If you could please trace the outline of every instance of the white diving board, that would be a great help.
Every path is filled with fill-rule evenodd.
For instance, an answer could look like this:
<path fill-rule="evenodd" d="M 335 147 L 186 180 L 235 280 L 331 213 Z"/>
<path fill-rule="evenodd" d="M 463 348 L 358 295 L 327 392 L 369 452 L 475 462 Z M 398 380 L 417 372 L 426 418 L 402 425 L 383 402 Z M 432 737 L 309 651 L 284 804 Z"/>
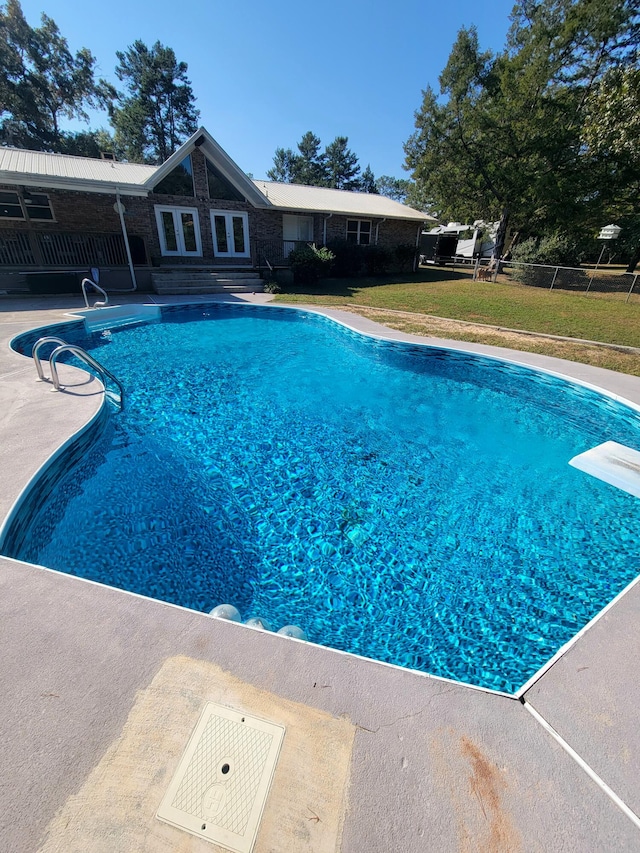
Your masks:
<path fill-rule="evenodd" d="M 576 456 L 569 461 L 570 465 L 622 490 L 636 497 L 640 497 L 640 452 L 614 441 L 608 441 Z"/>

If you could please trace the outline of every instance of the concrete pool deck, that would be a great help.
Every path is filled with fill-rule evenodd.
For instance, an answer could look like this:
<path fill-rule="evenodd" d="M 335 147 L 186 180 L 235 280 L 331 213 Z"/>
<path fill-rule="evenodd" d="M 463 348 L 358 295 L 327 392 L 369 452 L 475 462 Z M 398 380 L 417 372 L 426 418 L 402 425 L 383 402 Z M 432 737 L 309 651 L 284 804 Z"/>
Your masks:
<path fill-rule="evenodd" d="M 1 773 L 0 830 L 1 850 L 125 853 L 136 851 L 206 851 L 223 849 L 157 820 L 155 814 L 205 702 L 213 701 L 285 726 L 287 732 L 254 851 L 371 853 L 441 851 L 640 851 L 640 733 L 636 669 L 640 654 L 640 585 L 630 588 L 526 689 L 522 701 L 240 626 L 0 556 L 2 681 L 0 700 Z M 9 350 L 8 341 L 23 330 L 68 319 L 67 311 L 83 307 L 78 297 L 15 298 L 0 298 L 0 519 L 4 519 L 18 494 L 46 459 L 96 412 L 102 400 L 98 384 L 72 368 L 64 370 L 69 393 L 57 394 L 36 380 L 33 363 Z M 389 338 L 450 346 L 552 370 L 600 387 L 640 405 L 640 379 L 551 358 L 491 347 L 408 336 L 346 312 L 322 310 L 354 327 Z M 111 301 L 168 303 L 181 300 L 134 294 Z M 268 302 L 268 295 L 236 297 L 244 301 Z"/>

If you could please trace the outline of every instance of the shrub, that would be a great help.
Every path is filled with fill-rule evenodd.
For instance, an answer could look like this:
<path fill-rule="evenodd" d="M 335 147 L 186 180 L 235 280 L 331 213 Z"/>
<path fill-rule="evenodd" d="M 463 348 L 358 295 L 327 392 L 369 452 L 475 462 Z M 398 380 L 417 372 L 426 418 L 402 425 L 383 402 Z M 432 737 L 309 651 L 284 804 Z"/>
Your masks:
<path fill-rule="evenodd" d="M 576 243 L 566 236 L 556 233 L 537 239 L 532 237 L 515 246 L 512 253 L 512 260 L 518 264 L 532 264 L 575 267 L 580 263 Z M 512 274 L 514 278 L 528 284 L 537 284 L 546 285 L 546 272 L 535 267 L 526 267 L 514 266 Z"/>
<path fill-rule="evenodd" d="M 314 244 L 308 244 L 292 250 L 289 256 L 289 261 L 296 283 L 311 283 L 328 275 L 334 260 L 334 254 L 326 247 L 317 248 Z"/>
<path fill-rule="evenodd" d="M 401 271 L 412 271 L 417 252 L 418 250 L 416 246 L 411 244 L 402 244 L 395 247 L 394 254 Z"/>
<path fill-rule="evenodd" d="M 361 247 L 364 266 L 367 275 L 372 276 L 383 274 L 388 270 L 392 259 L 389 251 L 383 247 L 372 245 L 371 246 Z"/>
<path fill-rule="evenodd" d="M 341 278 L 345 277 L 347 278 L 356 277 L 361 274 L 364 262 L 363 253 L 363 247 L 354 243 L 350 243 L 345 240 L 336 240 L 330 242 L 328 245 L 335 257 L 333 268 L 333 275 Z"/>
<path fill-rule="evenodd" d="M 575 266 L 579 263 L 577 247 L 574 242 L 564 235 L 556 233 L 539 239 L 530 238 L 515 246 L 512 253 L 512 260 L 522 263 L 530 263 L 545 264 L 555 266 Z"/>

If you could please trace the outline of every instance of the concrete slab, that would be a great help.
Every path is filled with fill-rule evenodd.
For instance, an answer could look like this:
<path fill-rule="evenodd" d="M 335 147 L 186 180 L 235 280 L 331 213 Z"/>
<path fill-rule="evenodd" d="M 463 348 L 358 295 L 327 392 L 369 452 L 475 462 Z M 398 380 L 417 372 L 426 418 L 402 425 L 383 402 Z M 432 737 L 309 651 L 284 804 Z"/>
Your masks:
<path fill-rule="evenodd" d="M 199 841 L 172 834 L 173 843 L 150 832 L 160 789 L 171 774 L 201 704 L 214 696 L 234 707 L 240 702 L 258 708 L 255 691 L 269 691 L 269 715 L 287 713 L 292 701 L 318 711 L 355 728 L 342 840 L 334 849 L 346 852 L 401 850 L 414 853 L 427 849 L 513 851 L 638 849 L 638 831 L 531 718 L 519 702 L 219 620 L 0 557 L 0 641 L 5 652 L 2 668 L 4 689 L 0 698 L 0 736 L 5 746 L 2 833 L 10 851 L 110 850 L 197 850 Z M 304 823 L 311 832 L 316 824 L 307 807 L 324 822 L 325 815 L 314 800 L 305 802 L 299 785 L 289 786 L 287 803 L 299 806 L 297 827 L 269 850 L 302 851 L 296 833 Z M 131 757 L 132 728 L 147 759 L 133 779 L 125 757 Z M 313 738 L 299 741 L 300 764 L 316 767 Z M 140 731 L 140 711 L 148 726 L 148 739 Z M 277 822 L 279 811 L 267 806 L 268 818 Z M 90 810 L 97 813 L 87 824 L 77 825 Z M 143 846 L 136 846 L 146 830 L 150 833 Z M 164 729 L 175 728 L 178 743 Z M 113 781 L 121 772 L 120 789 Z M 103 833 L 107 846 L 96 840 Z"/>
<path fill-rule="evenodd" d="M 640 831 L 517 700 L 251 629 L 0 557 L 1 743 L 0 831 L 4 849 L 26 853 L 36 850 L 196 850 L 189 835 L 158 836 L 150 808 L 161 781 L 169 777 L 195 712 L 209 698 L 260 706 L 301 720 L 295 759 L 304 770 L 328 766 L 301 721 L 320 719 L 333 731 L 351 733 L 350 746 L 338 737 L 337 799 L 327 813 L 304 800 L 304 785 L 283 783 L 281 799 L 267 805 L 265 833 L 256 849 L 291 851 L 310 849 L 327 827 L 322 847 L 351 853 L 387 851 L 585 851 L 640 850 Z M 638 644 L 634 631 L 640 606 L 636 587 L 586 633 L 527 693 L 528 700 L 636 811 L 640 811 L 637 722 L 638 689 L 629 663 Z M 33 366 L 6 348 L 7 339 L 22 329 L 61 320 L 78 300 L 54 298 L 0 303 L 0 415 L 1 514 L 45 458 L 94 413 L 99 396 L 50 395 L 35 384 Z M 640 380 L 555 359 L 481 346 L 400 335 L 349 313 L 325 311 L 372 334 L 502 356 L 578 378 L 640 403 Z M 144 756 L 140 775 L 130 762 Z"/>
<path fill-rule="evenodd" d="M 616 792 L 636 814 L 640 814 L 640 696 L 635 662 L 640 660 L 640 585 L 636 584 L 582 636 L 578 642 L 526 693 L 526 699 L 581 756 Z"/>

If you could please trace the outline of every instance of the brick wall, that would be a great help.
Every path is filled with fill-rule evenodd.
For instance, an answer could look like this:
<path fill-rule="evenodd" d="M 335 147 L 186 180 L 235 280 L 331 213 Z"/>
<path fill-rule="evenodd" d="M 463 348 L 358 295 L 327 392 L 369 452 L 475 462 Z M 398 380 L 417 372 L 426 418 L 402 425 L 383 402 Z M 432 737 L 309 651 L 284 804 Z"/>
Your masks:
<path fill-rule="evenodd" d="M 334 240 L 345 240 L 347 231 L 347 220 L 359 219 L 371 222 L 371 244 L 375 244 L 376 238 L 376 227 L 378 227 L 378 245 L 385 248 L 393 248 L 398 245 L 405 244 L 415 245 L 419 227 L 421 228 L 421 223 L 416 222 L 388 219 L 384 220 L 378 217 L 352 216 L 333 215 L 327 222 L 327 242 Z"/>
<path fill-rule="evenodd" d="M 33 235 L 50 233 L 118 235 L 122 234 L 121 225 L 118 213 L 114 209 L 116 198 L 115 193 L 109 194 L 60 190 L 43 187 L 29 187 L 30 192 L 45 193 L 49 198 L 54 217 L 54 221 L 40 221 L 9 219 L 0 219 L 0 235 L 5 231 L 27 232 L 37 262 L 40 263 L 37 240 L 33 240 Z M 151 237 L 155 230 L 155 222 L 151 223 L 149 207 L 145 198 L 129 196 L 121 196 L 121 200 L 125 207 L 125 222 L 129 237 L 138 237 L 143 240 L 149 257 L 148 248 Z M 17 187 L 5 185 L 0 187 L 0 191 L 16 192 Z"/>
<path fill-rule="evenodd" d="M 195 197 L 153 194 L 146 197 L 120 196 L 126 209 L 125 220 L 128 235 L 142 239 L 147 264 L 221 264 L 256 263 L 255 249 L 257 241 L 283 241 L 283 209 L 256 209 L 247 203 L 209 198 L 205 156 L 199 149 L 194 149 L 192 157 Z M 37 242 L 33 237 L 37 232 L 121 235 L 120 219 L 114 208 L 115 193 L 80 192 L 33 187 L 31 191 L 44 193 L 49 196 L 55 220 L 38 222 L 32 221 L 0 219 L 0 236 L 3 230 L 25 232 L 29 235 L 34 255 L 38 255 Z M 155 215 L 155 205 L 194 208 L 198 211 L 203 257 L 162 257 Z M 241 211 L 248 213 L 249 237 L 252 253 L 252 259 L 216 258 L 214 252 L 210 210 Z M 375 242 L 376 226 L 379 222 L 378 244 L 389 249 L 399 244 L 415 244 L 419 223 L 371 218 L 372 225 L 371 240 Z M 322 245 L 325 225 L 327 241 L 346 238 L 347 219 L 356 217 L 304 213 L 313 216 L 313 234 L 316 245 Z M 0 186 L 0 190 L 16 191 L 16 187 Z"/>

